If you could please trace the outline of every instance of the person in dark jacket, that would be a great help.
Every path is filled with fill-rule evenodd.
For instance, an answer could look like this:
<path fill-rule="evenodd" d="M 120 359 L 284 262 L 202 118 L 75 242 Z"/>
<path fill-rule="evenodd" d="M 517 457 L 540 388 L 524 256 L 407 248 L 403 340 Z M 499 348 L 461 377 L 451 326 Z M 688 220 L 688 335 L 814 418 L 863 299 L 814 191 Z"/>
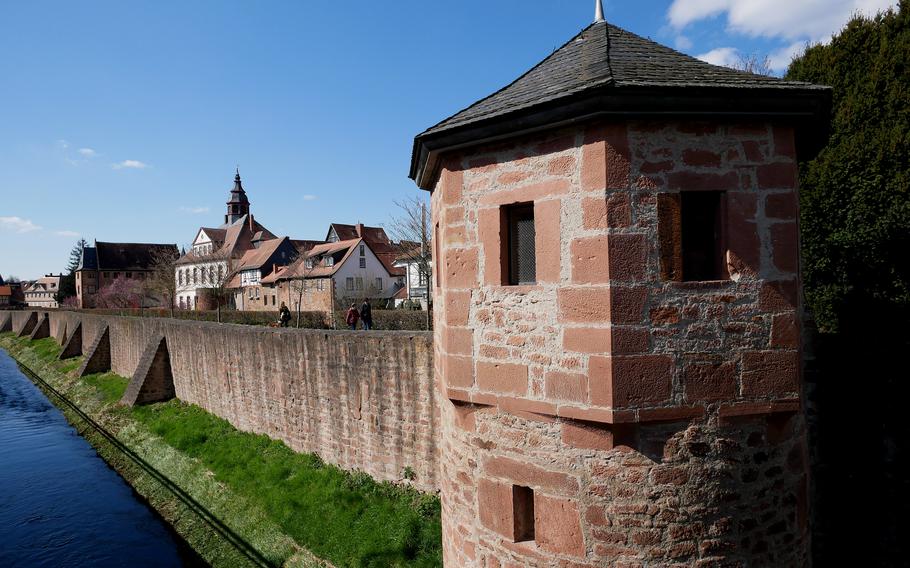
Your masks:
<path fill-rule="evenodd" d="M 360 319 L 360 315 L 354 303 L 350 307 L 346 313 L 345 320 L 349 326 L 351 330 L 356 330 L 358 320 Z"/>
<path fill-rule="evenodd" d="M 360 316 L 362 321 L 363 329 L 366 330 L 370 330 L 373 324 L 372 320 L 371 305 L 368 298 L 364 300 L 360 308 Z"/>
<path fill-rule="evenodd" d="M 279 321 L 281 327 L 288 327 L 289 323 L 291 319 L 291 314 L 289 309 L 284 302 L 282 302 L 279 309 Z"/>

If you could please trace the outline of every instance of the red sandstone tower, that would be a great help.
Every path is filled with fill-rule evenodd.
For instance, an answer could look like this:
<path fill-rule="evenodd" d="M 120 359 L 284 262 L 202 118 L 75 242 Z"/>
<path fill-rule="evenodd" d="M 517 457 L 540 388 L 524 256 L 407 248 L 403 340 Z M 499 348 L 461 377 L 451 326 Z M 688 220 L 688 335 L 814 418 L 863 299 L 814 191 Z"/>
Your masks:
<path fill-rule="evenodd" d="M 445 559 L 447 566 L 588 566 L 697 565 L 800 566 L 808 563 L 805 432 L 801 410 L 797 193 L 797 156 L 814 152 L 823 140 L 831 93 L 825 88 L 743 73 L 702 62 L 598 20 L 512 84 L 416 136 L 410 177 L 432 193 L 436 301 L 435 370 L 442 399 L 441 466 Z"/>

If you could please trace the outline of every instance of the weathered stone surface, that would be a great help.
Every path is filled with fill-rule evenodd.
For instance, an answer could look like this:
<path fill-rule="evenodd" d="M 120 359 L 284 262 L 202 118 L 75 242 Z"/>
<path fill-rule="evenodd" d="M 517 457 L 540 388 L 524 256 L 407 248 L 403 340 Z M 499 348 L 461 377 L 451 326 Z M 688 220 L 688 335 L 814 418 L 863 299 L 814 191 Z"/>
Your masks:
<path fill-rule="evenodd" d="M 28 312 L 27 317 L 22 323 L 17 334 L 18 337 L 25 337 L 30 335 L 34 328 L 37 324 L 38 320 L 38 316 L 37 312 Z"/>
<path fill-rule="evenodd" d="M 12 314 L 5 314 L 0 316 L 0 333 L 9 332 L 13 331 L 12 320 Z"/>
<path fill-rule="evenodd" d="M 57 330 L 62 324 L 72 331 L 63 353 L 79 354 L 78 344 L 85 344 L 86 359 L 80 374 L 109 370 L 131 378 L 142 365 L 150 343 L 164 336 L 176 397 L 222 417 L 241 430 L 264 434 L 283 441 L 296 451 L 317 453 L 327 462 L 343 468 L 361 470 L 380 480 L 400 481 L 407 466 L 416 473 L 415 486 L 428 492 L 438 489 L 437 414 L 431 335 L 423 332 L 369 332 L 278 329 L 153 318 L 123 318 L 59 311 L 50 313 L 51 329 Z"/>
<path fill-rule="evenodd" d="M 793 414 L 799 407 L 798 251 L 794 150 L 775 141 L 776 125 L 718 122 L 633 122 L 582 125 L 451 153 L 445 162 L 448 179 L 458 179 L 459 194 L 449 193 L 443 177 L 431 195 L 434 227 L 458 239 L 439 239 L 436 253 L 448 269 L 436 286 L 436 357 L 440 389 L 452 402 L 442 402 L 440 470 L 445 563 L 454 566 L 804 565 L 807 557 L 807 526 L 795 514 L 804 486 L 799 473 L 786 470 L 786 456 L 804 437 L 802 418 L 794 417 L 784 435 L 766 438 L 764 416 L 772 412 Z M 720 190 L 718 263 L 728 271 L 717 281 L 684 281 L 684 192 Z M 534 203 L 536 283 L 519 286 L 503 286 L 509 239 L 501 207 L 513 203 Z M 533 489 L 536 506 L 534 542 L 515 542 L 517 516 L 508 497 L 520 486 Z M 762 439 L 759 464 L 746 442 L 757 435 Z"/>
<path fill-rule="evenodd" d="M 90 347 L 83 363 L 77 373 L 80 377 L 92 374 L 106 372 L 111 370 L 111 345 L 109 328 L 106 324 L 103 329 L 96 337 Z"/>
<path fill-rule="evenodd" d="M 82 355 L 82 327 L 81 322 L 76 322 L 75 326 L 64 344 L 59 357 L 61 360 L 75 357 Z M 64 324 L 68 326 L 73 324 Z"/>
<path fill-rule="evenodd" d="M 165 401 L 175 397 L 175 390 L 166 337 L 160 336 L 148 344 L 122 397 L 120 403 L 129 406 Z"/>
<path fill-rule="evenodd" d="M 37 323 L 32 330 L 29 336 L 30 340 L 44 339 L 50 336 L 50 327 L 47 314 L 42 314 L 37 317 L 39 318 Z"/>

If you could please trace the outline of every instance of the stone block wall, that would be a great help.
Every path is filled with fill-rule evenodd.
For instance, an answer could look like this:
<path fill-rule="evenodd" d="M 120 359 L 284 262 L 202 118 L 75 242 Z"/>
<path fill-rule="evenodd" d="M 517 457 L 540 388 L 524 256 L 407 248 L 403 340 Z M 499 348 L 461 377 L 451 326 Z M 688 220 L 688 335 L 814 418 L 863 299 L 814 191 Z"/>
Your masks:
<path fill-rule="evenodd" d="M 431 492 L 437 488 L 437 410 L 433 384 L 431 336 L 422 332 L 360 332 L 280 329 L 155 318 L 122 317 L 50 311 L 50 331 L 55 335 L 61 325 L 73 330 L 81 321 L 84 347 L 92 344 L 105 327 L 109 327 L 112 370 L 122 376 L 133 377 L 148 346 L 165 336 L 176 396 L 183 401 L 197 405 L 225 419 L 241 430 L 265 434 L 288 444 L 295 451 L 318 453 L 325 461 L 347 469 L 359 469 L 380 480 L 400 480 L 405 466 L 416 472 L 415 486 Z M 26 320 L 16 312 L 13 324 L 20 325 Z"/>
<path fill-rule="evenodd" d="M 760 565 L 798 565 L 805 562 L 807 541 L 804 430 L 800 409 L 796 163 L 792 128 L 780 125 L 629 122 L 592 124 L 477 149 L 446 159 L 432 196 L 436 282 L 436 371 L 443 397 L 441 468 L 445 557 L 449 565 L 512 565 L 571 566 L 740 563 Z M 680 261 L 680 192 L 720 191 L 724 277 L 708 281 L 679 281 L 675 267 Z M 536 284 L 506 286 L 504 206 L 532 203 L 535 229 Z M 533 536 L 521 534 L 526 523 L 534 524 Z"/>
<path fill-rule="evenodd" d="M 703 414 L 707 406 L 721 402 L 721 414 L 751 413 L 760 407 L 794 411 L 799 399 L 796 167 L 792 129 L 767 125 L 677 125 L 636 123 L 562 131 L 543 141 L 495 147 L 473 153 L 444 170 L 434 196 L 434 219 L 441 236 L 443 310 L 438 310 L 440 357 L 449 398 L 484 404 L 505 397 L 523 405 L 574 418 L 623 422 Z M 658 198 L 703 190 L 725 190 L 728 279 L 682 283 L 662 277 Z M 537 283 L 532 286 L 502 286 L 501 206 L 526 202 L 534 203 L 537 251 Z"/>

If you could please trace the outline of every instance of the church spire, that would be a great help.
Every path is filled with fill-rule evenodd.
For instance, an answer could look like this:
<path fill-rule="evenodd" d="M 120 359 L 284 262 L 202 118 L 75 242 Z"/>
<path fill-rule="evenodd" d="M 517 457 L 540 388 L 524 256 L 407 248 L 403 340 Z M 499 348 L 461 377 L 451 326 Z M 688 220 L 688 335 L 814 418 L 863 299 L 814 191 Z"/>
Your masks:
<path fill-rule="evenodd" d="M 227 203 L 227 213 L 225 217 L 225 223 L 230 224 L 235 222 L 244 216 L 249 214 L 249 201 L 244 189 L 243 189 L 238 166 L 234 180 L 234 186 L 230 193 L 230 199 Z"/>

